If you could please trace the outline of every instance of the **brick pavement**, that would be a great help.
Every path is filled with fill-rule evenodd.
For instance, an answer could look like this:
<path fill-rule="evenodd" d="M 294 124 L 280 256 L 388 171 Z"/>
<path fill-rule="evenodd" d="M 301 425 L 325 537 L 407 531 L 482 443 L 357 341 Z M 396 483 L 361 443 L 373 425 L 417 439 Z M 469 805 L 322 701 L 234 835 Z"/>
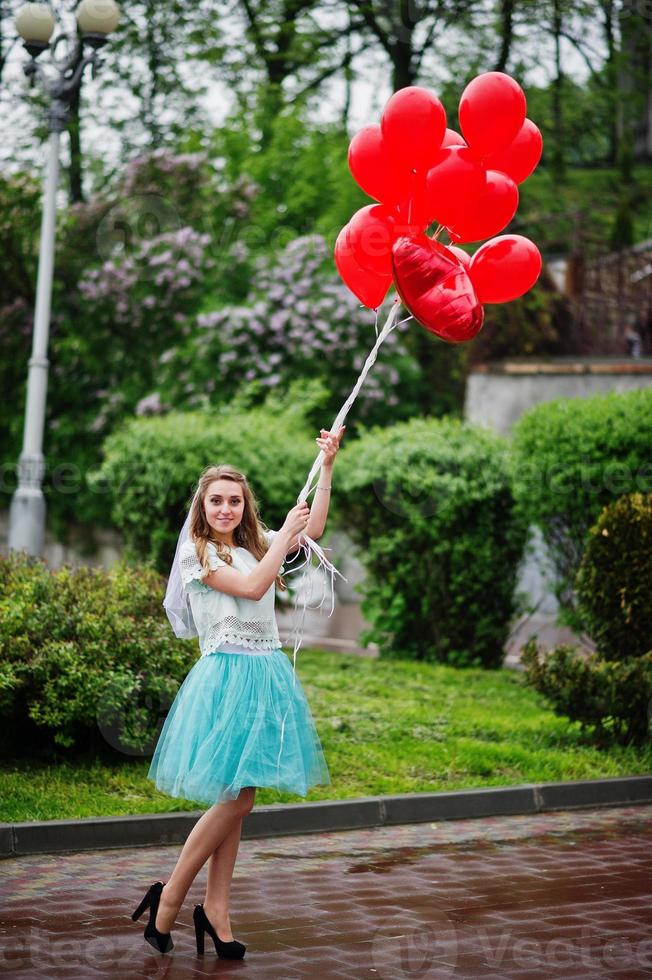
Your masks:
<path fill-rule="evenodd" d="M 236 976 L 260 980 L 288 980 L 310 977 L 392 980 L 467 978 L 488 980 L 652 977 L 652 805 L 414 824 L 325 834 L 242 840 L 233 886 L 231 917 L 235 937 L 248 944 L 244 961 L 219 961 L 208 937 L 205 957 L 196 956 L 191 916 L 193 903 L 203 900 L 205 869 L 197 876 L 173 929 L 174 952 L 162 957 L 142 939 L 146 915 L 136 924 L 129 916 L 152 880 L 165 880 L 178 855 L 179 845 L 23 857 L 0 862 L 0 975 L 14 978 L 100 978 Z"/>

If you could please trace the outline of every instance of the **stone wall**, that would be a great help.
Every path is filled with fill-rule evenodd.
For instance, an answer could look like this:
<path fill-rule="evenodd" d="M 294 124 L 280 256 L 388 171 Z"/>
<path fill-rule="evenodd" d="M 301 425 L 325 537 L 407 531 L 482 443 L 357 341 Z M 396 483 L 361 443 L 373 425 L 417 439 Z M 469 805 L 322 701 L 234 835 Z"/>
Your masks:
<path fill-rule="evenodd" d="M 505 435 L 524 411 L 536 404 L 562 397 L 588 397 L 595 394 L 616 391 L 622 392 L 652 386 L 652 358 L 613 359 L 609 358 L 589 358 L 581 359 L 568 357 L 545 359 L 518 359 L 479 366 L 470 374 L 467 382 L 465 404 L 465 417 L 471 421 Z"/>
<path fill-rule="evenodd" d="M 117 531 L 77 526 L 70 527 L 70 545 L 64 545 L 54 539 L 46 529 L 45 538 L 44 558 L 51 569 L 58 568 L 66 563 L 74 567 L 86 566 L 110 568 L 119 558 L 122 547 L 121 535 Z M 0 511 L 0 553 L 7 555 L 8 550 L 9 510 Z"/>

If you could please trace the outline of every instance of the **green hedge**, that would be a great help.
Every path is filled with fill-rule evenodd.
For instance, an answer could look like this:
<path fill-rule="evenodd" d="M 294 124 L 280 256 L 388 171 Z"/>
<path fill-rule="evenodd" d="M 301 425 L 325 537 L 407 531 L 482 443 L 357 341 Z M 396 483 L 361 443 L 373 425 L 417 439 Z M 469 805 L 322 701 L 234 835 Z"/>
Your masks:
<path fill-rule="evenodd" d="M 507 443 L 487 431 L 449 419 L 417 419 L 385 429 L 373 428 L 342 451 L 334 491 L 351 537 L 363 548 L 361 557 L 368 574 L 362 607 L 373 626 L 362 637 L 379 643 L 381 655 L 440 661 L 459 666 L 500 666 L 511 620 L 517 610 L 514 597 L 518 567 L 526 537 L 526 524 L 516 513 L 507 474 Z"/>
<path fill-rule="evenodd" d="M 129 560 L 147 560 L 167 576 L 178 537 L 201 472 L 209 464 L 230 463 L 246 474 L 257 500 L 262 518 L 269 527 L 276 528 L 281 525 L 303 486 L 318 449 L 314 440 L 318 433 L 309 429 L 304 417 L 325 397 L 321 383 L 295 385 L 280 395 L 270 396 L 262 406 L 250 408 L 245 396 L 218 412 L 171 413 L 163 417 L 130 420 L 109 436 L 103 446 L 104 459 L 101 467 L 90 476 L 88 483 L 98 491 L 105 490 L 113 522 L 123 536 L 125 558 Z"/>
<path fill-rule="evenodd" d="M 622 497 L 604 509 L 591 531 L 576 581 L 579 608 L 586 630 L 607 660 L 620 660 L 641 656 L 652 649 L 652 494 L 629 494 Z"/>
<path fill-rule="evenodd" d="M 550 553 L 556 575 L 555 592 L 563 607 L 572 613 L 576 609 L 574 582 L 591 528 L 604 506 L 626 493 L 652 491 L 652 388 L 583 398 L 564 398 L 538 405 L 525 412 L 514 427 L 512 480 L 519 507 L 529 522 L 539 526 Z"/>
<path fill-rule="evenodd" d="M 601 743 L 613 739 L 622 743 L 641 743 L 651 737 L 652 690 L 652 495 L 631 494 L 624 496 L 605 508 L 592 528 L 576 579 L 579 608 L 585 628 L 597 645 L 597 652 L 587 656 L 566 643 L 547 653 L 532 640 L 523 648 L 521 657 L 527 680 L 551 701 L 555 712 L 576 721 Z"/>
<path fill-rule="evenodd" d="M 584 657 L 571 645 L 563 644 L 547 652 L 539 646 L 533 638 L 521 650 L 521 661 L 525 668 L 525 679 L 549 700 L 556 714 L 578 722 L 582 730 L 593 740 L 603 746 L 613 741 L 623 744 L 643 744 L 651 739 L 650 716 L 652 704 L 652 651 L 642 656 L 623 661 L 606 661 L 597 652 Z"/>
<path fill-rule="evenodd" d="M 122 753 L 144 755 L 153 749 L 165 715 L 180 684 L 197 655 L 196 642 L 176 640 L 161 607 L 166 582 L 149 566 L 129 567 L 120 562 L 107 571 L 84 566 L 76 569 L 66 565 L 53 572 L 43 561 L 14 550 L 0 560 L 0 711 L 14 752 L 46 746 L 52 742 L 61 747 L 109 746 Z"/>

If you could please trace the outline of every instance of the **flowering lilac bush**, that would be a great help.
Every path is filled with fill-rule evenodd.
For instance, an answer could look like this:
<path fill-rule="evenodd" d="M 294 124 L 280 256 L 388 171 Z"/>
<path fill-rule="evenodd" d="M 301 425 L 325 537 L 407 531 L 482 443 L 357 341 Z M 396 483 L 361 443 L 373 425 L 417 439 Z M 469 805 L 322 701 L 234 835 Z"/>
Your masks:
<path fill-rule="evenodd" d="M 206 253 L 211 240 L 210 235 L 202 234 L 187 226 L 176 231 L 163 233 L 152 239 L 140 242 L 136 249 L 121 260 L 107 260 L 101 267 L 89 270 L 79 283 L 80 294 L 94 309 L 94 316 L 108 316 L 115 325 L 128 325 L 133 329 L 145 329 L 159 333 L 164 321 L 178 323 L 178 311 L 199 300 L 203 278 L 212 261 Z"/>
<path fill-rule="evenodd" d="M 86 271 L 79 281 L 76 299 L 78 323 L 93 324 L 84 336 L 74 324 L 64 323 L 57 337 L 57 353 L 52 368 L 54 390 L 52 404 L 55 409 L 57 389 L 71 380 L 71 370 L 84 371 L 77 384 L 80 412 L 67 414 L 65 422 L 71 437 L 81 422 L 92 434 L 105 434 L 124 413 L 162 411 L 165 403 L 158 405 L 147 398 L 156 382 L 158 354 L 189 333 L 188 315 L 199 305 L 205 275 L 213 262 L 207 253 L 211 236 L 184 227 L 141 242 L 130 252 Z M 57 418 L 51 418 L 50 428 L 63 434 Z"/>
<path fill-rule="evenodd" d="M 328 405 L 320 407 L 322 425 L 325 411 L 334 414 L 349 393 L 376 339 L 373 311 L 362 308 L 334 271 L 331 252 L 323 236 L 311 235 L 296 238 L 273 258 L 258 258 L 256 276 L 246 303 L 199 313 L 187 342 L 165 351 L 160 357 L 159 387 L 176 407 L 203 407 L 229 399 L 243 383 L 257 382 L 262 399 L 271 388 L 285 388 L 292 379 L 322 377 L 331 395 Z M 413 322 L 399 325 L 384 342 L 376 362 L 356 400 L 351 422 L 384 423 L 413 415 L 417 408 L 409 396 L 411 383 L 419 376 L 419 367 L 406 349 L 405 333 L 415 327 Z M 380 314 L 381 326 L 387 311 Z"/>
<path fill-rule="evenodd" d="M 200 229 L 206 210 L 206 206 L 211 198 L 211 176 L 207 156 L 204 152 L 175 154 L 169 148 L 161 147 L 134 157 L 127 164 L 121 181 L 120 194 L 122 198 L 137 198 L 141 196 L 158 195 L 178 215 L 181 222 Z"/>

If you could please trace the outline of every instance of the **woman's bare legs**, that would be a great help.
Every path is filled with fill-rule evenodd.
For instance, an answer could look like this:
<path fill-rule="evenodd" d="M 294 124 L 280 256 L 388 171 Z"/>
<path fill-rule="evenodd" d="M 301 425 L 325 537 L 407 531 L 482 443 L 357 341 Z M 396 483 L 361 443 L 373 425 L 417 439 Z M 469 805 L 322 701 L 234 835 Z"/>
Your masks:
<path fill-rule="evenodd" d="M 205 897 L 203 904 L 205 913 L 221 939 L 227 943 L 233 940 L 229 916 L 229 904 L 231 883 L 241 836 L 242 818 L 240 818 L 210 857 L 208 863 L 208 873 Z"/>
<path fill-rule="evenodd" d="M 173 870 L 162 890 L 155 922 L 155 927 L 161 932 L 165 933 L 170 931 L 180 908 L 191 885 L 202 866 L 242 819 L 252 809 L 255 792 L 255 788 L 245 787 L 241 791 L 237 799 L 215 804 L 206 811 L 194 826 L 185 843 Z"/>

